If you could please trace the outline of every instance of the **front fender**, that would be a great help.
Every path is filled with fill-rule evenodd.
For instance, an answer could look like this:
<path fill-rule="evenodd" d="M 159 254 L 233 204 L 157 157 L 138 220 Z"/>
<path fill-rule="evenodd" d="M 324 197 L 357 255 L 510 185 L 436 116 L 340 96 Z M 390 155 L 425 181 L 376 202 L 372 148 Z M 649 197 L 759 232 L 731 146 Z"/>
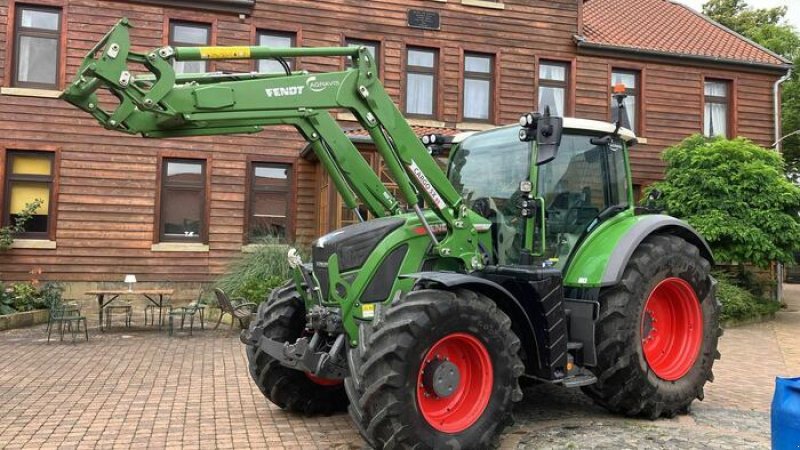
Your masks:
<path fill-rule="evenodd" d="M 535 352 L 531 361 L 535 361 L 537 369 L 542 367 L 539 353 L 539 349 L 533 324 L 528 314 L 517 298 L 505 288 L 494 281 L 468 274 L 453 272 L 420 272 L 400 276 L 403 278 L 415 279 L 415 284 L 428 283 L 437 284 L 447 289 L 463 288 L 475 291 L 487 296 L 510 318 L 515 325 L 514 328 L 527 352 Z"/>
<path fill-rule="evenodd" d="M 642 215 L 634 215 L 631 210 L 619 215 L 604 223 L 588 236 L 576 251 L 566 267 L 564 281 L 565 286 L 581 288 L 595 288 L 615 285 L 620 281 L 625 268 L 634 251 L 645 238 L 653 234 L 674 234 L 697 246 L 702 256 L 713 265 L 714 261 L 711 249 L 703 238 L 689 224 L 676 218 L 662 214 Z"/>

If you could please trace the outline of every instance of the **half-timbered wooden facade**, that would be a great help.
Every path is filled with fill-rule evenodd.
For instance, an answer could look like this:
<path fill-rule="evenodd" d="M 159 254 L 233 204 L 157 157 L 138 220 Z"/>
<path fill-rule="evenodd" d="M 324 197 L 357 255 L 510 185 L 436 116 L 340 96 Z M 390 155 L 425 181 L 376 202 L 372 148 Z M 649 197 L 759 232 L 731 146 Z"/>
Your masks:
<path fill-rule="evenodd" d="M 121 16 L 133 22 L 132 41 L 141 49 L 168 45 L 367 46 L 375 54 L 386 89 L 419 130 L 460 131 L 513 123 L 521 113 L 547 105 L 560 114 L 607 121 L 611 116 L 610 88 L 620 81 L 629 89 L 629 121 L 641 138 L 633 153 L 635 183 L 640 187 L 662 177 L 660 152 L 692 133 L 743 135 L 765 146 L 773 143 L 775 83 L 788 71 L 788 62 L 681 6 L 665 0 L 370 0 L 138 0 L 0 0 L 0 211 L 6 224 L 34 197 L 45 201 L 11 251 L 0 253 L 0 280 L 27 279 L 31 269 L 42 269 L 41 278 L 84 283 L 122 280 L 125 274 L 135 274 L 141 282 L 207 282 L 222 273 L 229 262 L 265 234 L 278 235 L 289 241 L 310 242 L 317 234 L 348 222 L 317 163 L 304 152 L 304 142 L 290 129 L 272 129 L 257 135 L 155 140 L 106 132 L 88 117 L 56 98 L 86 53 Z M 181 71 L 275 71 L 272 61 L 183 63 L 175 67 Z M 311 58 L 289 62 L 296 70 L 329 71 L 343 68 L 344 61 L 334 58 Z M 365 142 L 364 153 L 378 172 L 382 168 Z M 337 114 L 344 128 L 357 125 L 348 114 Z"/>

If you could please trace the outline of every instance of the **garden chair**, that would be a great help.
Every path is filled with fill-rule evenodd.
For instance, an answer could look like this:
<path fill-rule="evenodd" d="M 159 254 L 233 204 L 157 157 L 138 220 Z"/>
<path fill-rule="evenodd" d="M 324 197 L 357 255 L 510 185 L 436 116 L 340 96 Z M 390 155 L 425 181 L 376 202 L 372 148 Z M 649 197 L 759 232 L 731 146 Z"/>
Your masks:
<path fill-rule="evenodd" d="M 256 304 L 251 302 L 246 302 L 246 300 L 242 298 L 237 298 L 232 300 L 220 289 L 216 287 L 215 292 L 220 310 L 220 316 L 214 329 L 218 328 L 225 314 L 229 314 L 232 316 L 231 325 L 231 329 L 233 326 L 234 319 L 238 320 L 243 329 L 248 327 Z"/>
<path fill-rule="evenodd" d="M 82 321 L 86 341 L 88 341 L 88 327 L 86 317 L 80 314 L 80 308 L 74 304 L 65 304 L 53 308 L 50 312 L 50 317 L 48 325 L 48 330 L 47 342 L 50 343 L 51 334 L 53 329 L 57 324 L 59 329 L 60 341 L 63 341 L 65 325 L 72 334 L 73 342 L 75 341 L 76 335 L 80 330 Z M 73 328 L 73 323 L 76 326 Z"/>
<path fill-rule="evenodd" d="M 66 309 L 66 312 L 77 312 L 80 316 L 80 305 L 76 302 L 59 302 L 50 306 L 49 311 L 48 321 L 46 330 L 49 334 L 54 321 L 53 319 L 58 309 Z"/>
<path fill-rule="evenodd" d="M 114 304 L 108 305 L 103 308 L 103 312 L 106 323 L 105 328 L 108 329 L 111 327 L 112 319 L 112 313 L 119 311 L 124 314 L 125 322 L 125 326 L 129 328 L 131 326 L 133 309 L 132 305 L 129 303 L 124 303 L 120 304 Z"/>
<path fill-rule="evenodd" d="M 148 324 L 148 317 L 150 325 L 154 325 L 155 323 L 156 314 L 158 314 L 159 322 L 159 327 L 163 326 L 163 318 L 166 317 L 162 314 L 164 309 L 171 310 L 172 308 L 171 300 L 166 298 L 161 305 L 149 303 L 145 306 L 144 313 L 144 322 L 146 327 Z"/>
<path fill-rule="evenodd" d="M 206 306 L 203 302 L 204 289 L 200 289 L 197 300 L 186 306 L 180 307 L 174 307 L 170 306 L 167 314 L 168 318 L 169 335 L 172 336 L 174 328 L 174 322 L 175 318 L 180 317 L 180 328 L 183 329 L 187 317 L 189 317 L 189 324 L 190 328 L 189 333 L 190 337 L 193 333 L 193 325 L 195 315 L 199 315 L 201 329 L 204 329 L 204 313 Z"/>

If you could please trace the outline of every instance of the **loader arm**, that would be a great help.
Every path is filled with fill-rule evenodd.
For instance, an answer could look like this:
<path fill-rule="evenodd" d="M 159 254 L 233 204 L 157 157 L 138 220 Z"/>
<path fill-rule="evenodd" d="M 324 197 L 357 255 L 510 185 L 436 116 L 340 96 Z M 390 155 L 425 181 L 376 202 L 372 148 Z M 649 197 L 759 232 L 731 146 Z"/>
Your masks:
<path fill-rule="evenodd" d="M 328 111 L 334 109 L 345 109 L 351 112 L 371 136 L 405 203 L 415 211 L 424 225 L 439 255 L 461 259 L 468 271 L 482 268 L 483 260 L 475 236 L 478 228 L 487 229 L 488 222 L 468 209 L 461 198 L 390 98 L 377 76 L 377 68 L 365 48 L 180 47 L 164 47 L 141 53 L 131 52 L 128 20 L 123 18 L 87 55 L 74 80 L 62 94 L 62 98 L 92 115 L 107 129 L 156 138 L 255 133 L 267 126 L 293 125 L 307 141 L 329 174 L 348 208 L 356 209 L 358 197 L 376 218 L 401 213 L 401 205 L 370 167 Z M 313 74 L 297 72 L 282 74 L 205 74 L 175 75 L 172 61 L 290 58 L 314 56 L 351 57 L 352 66 L 342 71 Z M 448 234 L 440 241 L 435 236 L 419 206 L 422 198 L 447 226 Z M 99 89 L 107 89 L 117 99 L 111 108 L 103 107 L 109 96 L 98 95 Z M 131 65 L 145 68 L 150 73 L 132 73 Z"/>

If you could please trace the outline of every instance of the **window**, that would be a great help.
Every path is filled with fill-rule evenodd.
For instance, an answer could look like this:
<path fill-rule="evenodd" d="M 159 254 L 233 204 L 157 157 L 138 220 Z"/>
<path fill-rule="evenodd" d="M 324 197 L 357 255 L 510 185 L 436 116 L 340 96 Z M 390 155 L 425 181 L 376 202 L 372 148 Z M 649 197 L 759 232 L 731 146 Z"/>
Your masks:
<path fill-rule="evenodd" d="M 489 121 L 491 117 L 491 110 L 493 87 L 493 57 L 489 55 L 473 54 L 465 54 L 464 61 L 464 83 L 463 116 L 464 119 L 483 121 Z"/>
<path fill-rule="evenodd" d="M 7 225 L 14 223 L 19 214 L 30 204 L 37 200 L 41 200 L 42 204 L 34 213 L 33 217 L 25 224 L 25 231 L 18 237 L 44 239 L 48 238 L 53 225 L 51 218 L 53 211 L 52 204 L 54 153 L 44 152 L 8 151 L 7 158 L 5 196 L 5 204 L 3 219 L 3 223 Z"/>
<path fill-rule="evenodd" d="M 550 113 L 555 116 L 564 116 L 566 111 L 566 95 L 568 83 L 569 67 L 567 63 L 562 63 L 542 60 L 540 64 L 539 71 L 539 101 L 538 110 L 543 113 L 546 107 L 550 107 Z"/>
<path fill-rule="evenodd" d="M 615 70 L 612 72 L 611 83 L 611 121 L 615 123 L 619 115 L 618 110 L 617 103 L 613 96 L 615 86 L 620 83 L 625 86 L 627 96 L 623 103 L 625 108 L 626 115 L 623 119 L 623 127 L 630 129 L 636 133 L 638 130 L 638 123 L 639 73 L 634 71 L 627 71 Z"/>
<path fill-rule="evenodd" d="M 436 51 L 432 50 L 416 48 L 408 48 L 407 53 L 407 63 L 406 100 L 405 107 L 407 115 L 422 117 L 433 117 L 436 105 L 437 85 L 436 68 L 438 56 Z"/>
<path fill-rule="evenodd" d="M 60 9 L 19 5 L 17 9 L 15 25 L 15 32 L 13 70 L 13 85 L 19 87 L 51 89 L 57 89 L 59 81 L 59 71 L 61 19 L 61 13 Z"/>
<path fill-rule="evenodd" d="M 267 31 L 259 31 L 257 37 L 257 45 L 273 48 L 286 48 L 295 46 L 295 36 L 292 34 L 271 32 Z M 257 71 L 263 73 L 276 73 L 274 72 L 284 73 L 285 71 L 281 64 L 277 60 L 269 59 L 266 59 L 257 61 Z M 290 69 L 294 69 L 294 59 L 285 59 Z"/>
<path fill-rule="evenodd" d="M 250 242 L 255 242 L 266 237 L 272 237 L 287 241 L 289 237 L 289 204 L 291 193 L 291 166 L 287 164 L 257 163 L 252 163 L 250 177 L 250 198 L 248 226 L 248 238 Z"/>
<path fill-rule="evenodd" d="M 729 129 L 729 83 L 725 81 L 711 80 L 706 80 L 704 84 L 705 101 L 704 122 L 704 135 L 708 137 L 712 137 L 716 136 L 727 137 Z"/>
<path fill-rule="evenodd" d="M 169 41 L 171 46 L 176 47 L 184 46 L 188 47 L 205 46 L 210 45 L 211 26 L 208 24 L 171 21 Z M 180 74 L 187 73 L 204 73 L 208 71 L 208 65 L 207 61 L 175 61 L 174 66 L 176 73 Z"/>
<path fill-rule="evenodd" d="M 205 160 L 179 159 L 164 159 L 162 163 L 160 209 L 160 240 L 175 242 L 201 242 L 205 241 L 206 165 Z"/>
<path fill-rule="evenodd" d="M 380 42 L 362 40 L 352 39 L 346 39 L 346 46 L 351 47 L 366 47 L 374 62 L 376 68 L 380 68 Z"/>

